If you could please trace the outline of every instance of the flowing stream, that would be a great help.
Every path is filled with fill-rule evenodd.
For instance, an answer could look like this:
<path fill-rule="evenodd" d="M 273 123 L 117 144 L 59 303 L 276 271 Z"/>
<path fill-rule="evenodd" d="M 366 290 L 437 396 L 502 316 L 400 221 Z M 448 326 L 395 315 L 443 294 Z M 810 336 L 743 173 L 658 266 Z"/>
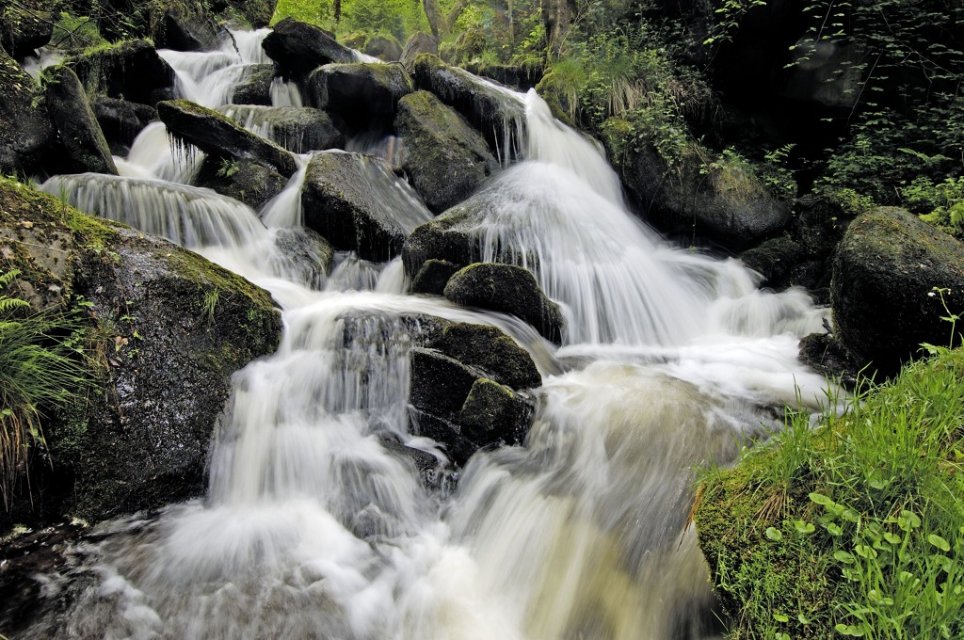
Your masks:
<path fill-rule="evenodd" d="M 115 218 L 194 250 L 266 287 L 283 307 L 285 332 L 278 352 L 239 371 L 211 452 L 210 485 L 206 498 L 102 525 L 100 540 L 81 549 L 97 578 L 61 621 L 60 638 L 306 638 L 440 640 L 672 640 L 716 637 L 708 573 L 690 519 L 696 466 L 732 461 L 744 441 L 780 425 L 780 405 L 800 401 L 816 409 L 825 383 L 796 360 L 798 338 L 820 328 L 824 314 L 800 291 L 772 294 L 757 289 L 757 277 L 735 260 L 719 260 L 669 245 L 627 212 L 616 176 L 594 143 L 552 119 L 544 102 L 532 92 L 506 96 L 526 103 L 526 158 L 501 172 L 475 196 L 486 203 L 474 228 L 482 255 L 529 266 L 548 295 L 560 303 L 569 326 L 559 349 L 513 317 L 461 309 L 440 298 L 408 295 L 400 263 L 374 264 L 343 253 L 327 277 L 310 258 L 286 256 L 278 236 L 299 233 L 302 172 L 259 214 L 232 200 L 186 184 L 198 158 L 174 153 L 162 124 L 150 125 L 120 164 L 123 177 L 89 175 L 53 177 L 43 188 L 97 215 Z M 423 315 L 499 326 L 532 353 L 545 381 L 534 393 L 538 415 L 525 445 L 477 453 L 461 472 L 455 490 L 425 488 L 412 465 L 385 444 L 390 439 L 443 458 L 438 444 L 407 432 L 408 354 Z M 245 65 L 259 61 L 261 33 L 237 34 L 217 52 L 162 54 L 177 70 L 182 94 L 214 108 L 226 105 Z"/>

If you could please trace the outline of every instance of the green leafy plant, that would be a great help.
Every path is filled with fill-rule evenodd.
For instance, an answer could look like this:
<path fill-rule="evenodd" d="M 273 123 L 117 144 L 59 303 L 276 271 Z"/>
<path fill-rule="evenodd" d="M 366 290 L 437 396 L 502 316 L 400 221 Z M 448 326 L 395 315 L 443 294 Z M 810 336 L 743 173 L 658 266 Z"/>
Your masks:
<path fill-rule="evenodd" d="M 31 452 L 47 448 L 42 426 L 47 412 L 64 408 L 83 399 L 88 379 L 78 336 L 84 329 L 78 314 L 55 312 L 30 314 L 28 302 L 15 296 L 0 292 L 0 486 L 5 508 L 9 508 L 18 480 L 26 478 Z M 19 275 L 19 271 L 11 270 L 0 276 L 0 290 L 5 291 Z"/>

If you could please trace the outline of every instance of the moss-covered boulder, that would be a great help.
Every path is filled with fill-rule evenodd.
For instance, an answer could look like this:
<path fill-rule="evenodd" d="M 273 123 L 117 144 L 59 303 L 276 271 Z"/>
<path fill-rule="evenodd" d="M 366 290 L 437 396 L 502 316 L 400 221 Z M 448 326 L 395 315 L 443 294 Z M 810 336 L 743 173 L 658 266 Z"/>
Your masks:
<path fill-rule="evenodd" d="M 277 145 L 246 130 L 218 112 L 185 100 L 160 102 L 157 106 L 159 116 L 175 139 L 187 144 L 193 145 L 211 156 L 233 160 L 255 160 L 273 167 L 283 176 L 290 177 L 298 168 L 292 155 Z"/>
<path fill-rule="evenodd" d="M 748 164 L 734 159 L 709 162 L 713 154 L 693 143 L 672 167 L 653 144 L 645 143 L 628 151 L 621 165 L 621 176 L 637 209 L 646 219 L 667 232 L 694 235 L 735 250 L 745 249 L 780 233 L 790 221 L 790 206 L 787 202 L 775 196 L 754 173 Z"/>
<path fill-rule="evenodd" d="M 55 134 L 45 108 L 41 103 L 42 93 L 33 79 L 16 62 L 0 48 L 0 85 L 3 89 L 0 93 L 0 174 L 29 173 L 38 169 L 50 150 L 50 145 L 55 142 Z"/>
<path fill-rule="evenodd" d="M 433 35 L 422 32 L 416 32 L 410 36 L 406 42 L 399 59 L 409 72 L 413 70 L 416 58 L 421 54 L 428 54 L 437 56 L 439 52 L 438 47 L 438 40 Z"/>
<path fill-rule="evenodd" d="M 417 91 L 401 99 L 398 104 L 398 114 L 395 120 L 395 128 L 402 139 L 405 152 L 402 167 L 409 177 L 412 184 L 432 211 L 441 212 L 464 200 L 489 176 L 499 170 L 499 164 L 490 152 L 484 139 L 457 113 L 427 91 Z"/>
<path fill-rule="evenodd" d="M 556 343 L 561 343 L 564 327 L 564 321 L 558 305 L 550 300 L 540 288 L 531 272 L 519 266 L 495 263 L 475 263 L 467 266 L 454 274 L 447 283 L 444 292 L 445 297 L 455 303 L 515 315 L 537 329 L 541 335 Z"/>
<path fill-rule="evenodd" d="M 341 45 L 329 34 L 317 27 L 288 18 L 275 24 L 273 32 L 264 39 L 263 48 L 270 58 L 275 61 L 282 72 L 287 75 L 304 76 L 319 66 L 331 63 L 345 63 L 354 61 L 354 55 L 351 50 Z"/>
<path fill-rule="evenodd" d="M 543 381 L 530 355 L 509 336 L 496 327 L 469 323 L 445 323 L 440 330 L 424 342 L 425 346 L 431 347 L 464 364 L 482 370 L 487 377 L 517 390 L 539 387 Z"/>
<path fill-rule="evenodd" d="M 313 106 L 337 115 L 358 131 L 389 129 L 396 114 L 398 102 L 402 97 L 414 91 L 413 81 L 401 65 L 391 65 L 367 63 L 349 63 L 345 64 L 328 64 L 312 72 L 307 81 L 307 90 L 309 101 Z"/>
<path fill-rule="evenodd" d="M 464 116 L 471 125 L 481 132 L 496 155 L 505 160 L 515 157 L 521 148 L 521 134 L 525 120 L 525 112 L 523 103 L 503 88 L 492 82 L 485 81 L 460 68 L 449 66 L 433 55 L 421 54 L 416 58 L 413 68 L 413 74 L 417 88 L 429 91 Z"/>
<path fill-rule="evenodd" d="M 477 228 L 475 210 L 470 200 L 446 212 L 442 215 L 416 228 L 405 242 L 402 254 L 405 271 L 411 277 L 416 278 L 430 259 L 456 265 L 459 269 L 481 258 L 479 243 L 476 238 Z M 441 294 L 442 290 L 428 289 L 431 280 L 425 279 L 420 292 Z M 437 269 L 439 265 L 435 265 L 431 269 Z M 437 274 L 432 276 L 433 280 L 437 278 Z M 430 275 L 427 271 L 425 277 Z"/>
<path fill-rule="evenodd" d="M 236 160 L 208 156 L 204 160 L 199 171 L 192 181 L 192 185 L 207 188 L 244 203 L 256 211 L 260 210 L 266 203 L 281 192 L 288 182 L 288 178 L 282 175 L 272 166 L 262 162 L 246 159 Z"/>
<path fill-rule="evenodd" d="M 125 157 L 137 135 L 151 122 L 157 119 L 157 110 L 151 106 L 103 96 L 94 97 L 91 102 L 94 114 L 112 152 Z"/>
<path fill-rule="evenodd" d="M 11 291 L 40 308 L 74 308 L 85 315 L 88 328 L 84 336 L 94 388 L 86 403 L 78 403 L 65 414 L 50 418 L 44 426 L 50 464 L 34 466 L 33 509 L 24 495 L 18 520 L 32 510 L 49 518 L 71 513 L 92 519 L 161 505 L 201 494 L 205 486 L 205 462 L 214 427 L 230 391 L 232 374 L 252 359 L 274 352 L 280 338 L 281 318 L 268 293 L 191 252 L 119 225 L 87 216 L 49 196 L 8 180 L 0 180 L 0 270 L 21 269 Z"/>
<path fill-rule="evenodd" d="M 383 36 L 376 36 L 369 39 L 364 46 L 364 53 L 368 55 L 376 57 L 385 62 L 396 62 L 400 60 L 403 52 L 401 45 L 394 38 Z"/>
<path fill-rule="evenodd" d="M 315 154 L 308 165 L 302 197 L 305 225 L 317 231 L 338 249 L 355 251 L 362 258 L 379 261 L 388 260 L 401 252 L 405 239 L 414 228 L 430 219 L 432 215 L 407 184 L 394 175 L 387 163 L 377 158 L 360 154 L 331 151 Z"/>
<path fill-rule="evenodd" d="M 8 3 L 0 12 L 0 44 L 10 55 L 19 60 L 31 54 L 37 49 L 44 46 L 50 42 L 53 32 L 53 21 L 48 4 L 37 0 L 27 0 L 16 3 Z"/>
<path fill-rule="evenodd" d="M 903 210 L 895 208 L 879 208 L 858 217 L 849 227 L 838 247 L 833 270 L 831 300 L 838 337 L 861 364 L 871 363 L 882 375 L 895 374 L 901 363 L 921 354 L 920 345 L 926 342 L 946 347 L 952 338 L 951 324 L 943 319 L 951 313 L 961 315 L 964 310 L 964 244 L 951 236 L 939 231 Z"/>
<path fill-rule="evenodd" d="M 444 295 L 444 288 L 451 276 L 462 267 L 451 261 L 432 258 L 425 261 L 412 278 L 410 292 L 414 294 L 425 294 Z"/>
<path fill-rule="evenodd" d="M 249 130 L 258 131 L 292 153 L 302 153 L 343 147 L 345 143 L 345 136 L 334 124 L 331 117 L 322 110 L 305 107 L 282 107 L 239 105 L 229 105 L 220 108 L 220 111 Z"/>
<path fill-rule="evenodd" d="M 234 104 L 246 104 L 272 106 L 271 87 L 275 77 L 275 69 L 273 64 L 253 64 L 245 67 L 240 78 L 234 87 L 230 102 Z"/>
<path fill-rule="evenodd" d="M 157 53 L 153 45 L 144 40 L 133 40 L 91 48 L 65 61 L 77 74 L 89 95 L 104 95 L 150 105 L 175 97 L 175 75 L 173 70 Z"/>
<path fill-rule="evenodd" d="M 81 82 L 71 68 L 60 66 L 45 72 L 45 94 L 47 110 L 55 127 L 61 145 L 66 153 L 56 159 L 57 172 L 70 173 L 95 172 L 116 175 L 117 171 L 108 143 L 91 107 Z"/>

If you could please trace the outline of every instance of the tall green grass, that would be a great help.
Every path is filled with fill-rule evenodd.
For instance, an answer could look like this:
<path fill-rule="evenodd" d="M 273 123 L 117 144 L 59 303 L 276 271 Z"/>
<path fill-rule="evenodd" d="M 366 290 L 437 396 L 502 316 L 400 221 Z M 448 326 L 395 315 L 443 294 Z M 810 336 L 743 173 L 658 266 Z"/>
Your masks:
<path fill-rule="evenodd" d="M 735 468 L 706 472 L 696 516 L 700 539 L 722 601 L 730 638 L 793 638 L 954 639 L 964 637 L 964 350 L 941 350 L 934 359 L 909 365 L 891 384 L 866 386 L 843 416 L 825 415 L 814 428 L 806 414 L 789 414 L 782 435 L 749 451 Z"/>
<path fill-rule="evenodd" d="M 72 403 L 83 401 L 89 377 L 80 347 L 82 340 L 82 322 L 79 315 L 54 311 L 38 314 L 30 312 L 30 306 L 26 301 L 5 292 L 19 274 L 16 269 L 0 275 L 0 492 L 6 510 L 10 508 L 19 480 L 29 480 L 28 465 L 33 454 L 47 448 L 43 430 L 44 419 L 50 412 L 68 407 Z"/>

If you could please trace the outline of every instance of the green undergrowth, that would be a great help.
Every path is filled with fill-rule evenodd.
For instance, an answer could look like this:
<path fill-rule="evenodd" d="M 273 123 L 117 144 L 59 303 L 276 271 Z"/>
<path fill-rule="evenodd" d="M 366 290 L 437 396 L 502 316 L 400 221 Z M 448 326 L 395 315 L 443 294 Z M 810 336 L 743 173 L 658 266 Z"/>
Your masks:
<path fill-rule="evenodd" d="M 788 413 L 784 430 L 769 443 L 750 449 L 736 467 L 705 472 L 696 518 L 701 545 L 712 569 L 730 639 L 788 639 L 861 637 L 879 639 L 964 638 L 964 350 L 937 349 L 937 357 L 909 365 L 892 383 L 865 386 L 844 415 L 825 414 L 815 427 L 806 413 Z"/>
<path fill-rule="evenodd" d="M 15 269 L 0 275 L 0 492 L 5 510 L 10 507 L 19 482 L 29 477 L 28 466 L 36 453 L 47 448 L 42 424 L 51 411 L 63 411 L 74 405 L 83 403 L 91 379 L 84 353 L 86 325 L 82 313 L 77 310 L 48 309 L 38 313 L 30 311 L 30 304 L 7 289 L 21 273 Z"/>

